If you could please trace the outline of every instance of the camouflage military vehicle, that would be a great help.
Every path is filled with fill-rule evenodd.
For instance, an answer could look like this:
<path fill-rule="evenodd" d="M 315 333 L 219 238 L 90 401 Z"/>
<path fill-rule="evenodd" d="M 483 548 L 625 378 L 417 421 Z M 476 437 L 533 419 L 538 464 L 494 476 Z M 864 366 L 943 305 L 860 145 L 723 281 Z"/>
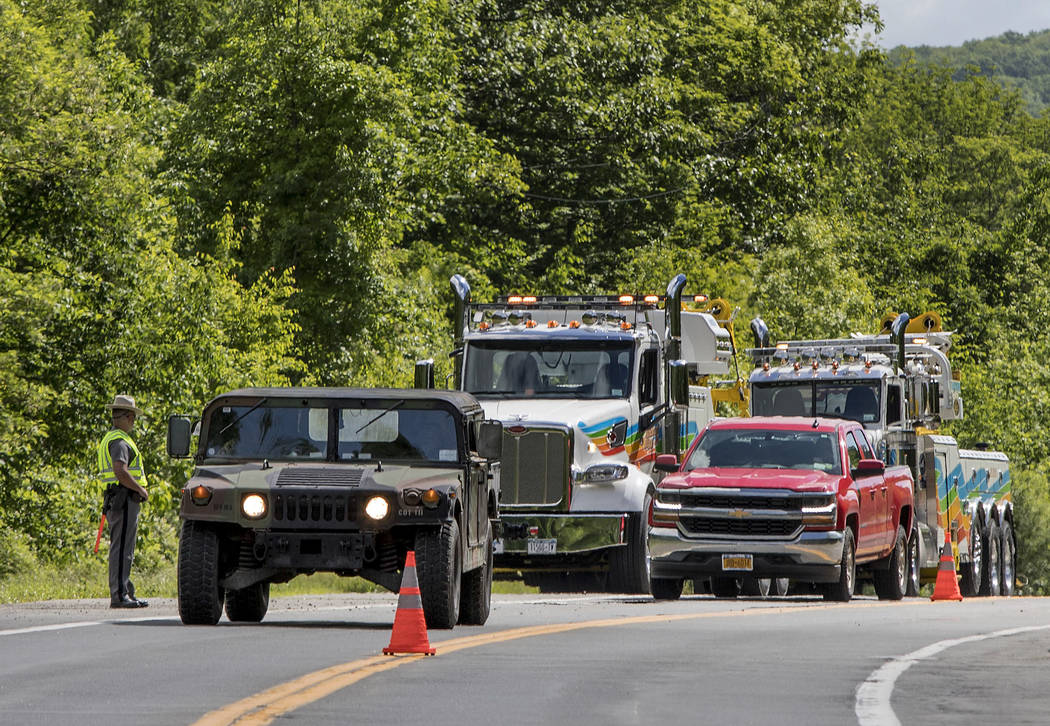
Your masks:
<path fill-rule="evenodd" d="M 261 621 L 268 608 L 270 584 L 313 572 L 359 575 L 395 592 L 399 589 L 407 551 L 415 550 L 424 614 L 430 628 L 452 628 L 456 623 L 483 624 L 490 607 L 494 526 L 498 519 L 499 466 L 502 426 L 484 419 L 483 409 L 471 395 L 454 391 L 332 388 L 248 388 L 225 393 L 208 403 L 199 421 L 194 472 L 181 493 L 180 514 L 182 521 L 178 562 L 178 602 L 181 619 L 188 624 L 216 624 L 224 608 L 230 621 Z M 168 453 L 174 457 L 190 456 L 193 424 L 187 415 L 169 418 Z"/>

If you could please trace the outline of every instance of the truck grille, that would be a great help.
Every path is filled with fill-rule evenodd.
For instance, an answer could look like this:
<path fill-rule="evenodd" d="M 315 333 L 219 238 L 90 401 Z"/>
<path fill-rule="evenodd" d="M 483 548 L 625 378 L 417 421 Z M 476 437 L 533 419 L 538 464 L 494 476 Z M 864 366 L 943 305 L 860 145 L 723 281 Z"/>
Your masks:
<path fill-rule="evenodd" d="M 509 507 L 520 506 L 540 506 L 552 508 L 567 508 L 570 477 L 572 430 L 566 427 L 525 427 L 514 424 L 505 425 L 501 469 L 501 504 Z"/>
<path fill-rule="evenodd" d="M 689 534 L 701 536 L 708 535 L 743 537 L 771 537 L 782 538 L 793 537 L 801 526 L 801 519 L 793 520 L 743 520 L 696 517 L 683 517 L 680 520 L 682 528 Z"/>
<path fill-rule="evenodd" d="M 321 491 L 299 492 L 277 491 L 273 493 L 272 515 L 275 526 L 297 526 L 308 525 L 322 528 L 326 526 L 337 527 L 356 521 L 356 497 L 341 492 Z"/>
<path fill-rule="evenodd" d="M 831 506 L 833 495 L 817 492 L 805 493 L 764 489 L 733 489 L 699 488 L 677 492 L 681 506 L 679 518 L 681 532 L 686 536 L 723 538 L 794 539 L 803 529 L 803 509 L 807 507 Z"/>

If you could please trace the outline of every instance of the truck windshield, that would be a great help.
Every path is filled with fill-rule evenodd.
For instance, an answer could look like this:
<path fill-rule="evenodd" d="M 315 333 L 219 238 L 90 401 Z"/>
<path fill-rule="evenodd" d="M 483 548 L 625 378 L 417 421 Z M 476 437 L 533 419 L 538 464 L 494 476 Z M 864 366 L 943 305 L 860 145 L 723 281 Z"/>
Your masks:
<path fill-rule="evenodd" d="M 806 381 L 797 383 L 777 384 L 754 384 L 752 388 L 752 411 L 754 415 L 817 416 L 848 419 L 861 423 L 875 423 L 881 420 L 880 387 L 878 383 Z"/>
<path fill-rule="evenodd" d="M 444 409 L 416 409 L 399 400 L 366 400 L 353 407 L 331 408 L 272 404 L 251 406 L 223 406 L 210 413 L 204 455 L 210 459 L 266 460 L 327 460 L 332 442 L 336 447 L 335 456 L 342 460 L 402 460 L 438 462 L 458 462 L 458 435 L 454 417 Z M 336 421 L 337 435 L 330 436 L 330 423 Z"/>
<path fill-rule="evenodd" d="M 763 468 L 808 469 L 841 475 L 841 463 L 833 433 L 755 429 L 712 429 L 705 433 L 687 460 L 685 470 L 705 468 Z"/>
<path fill-rule="evenodd" d="M 479 396 L 507 396 L 586 399 L 625 398 L 630 395 L 633 365 L 633 347 L 630 343 L 603 341 L 498 341 L 470 342 L 467 349 L 464 380 L 466 391 Z"/>

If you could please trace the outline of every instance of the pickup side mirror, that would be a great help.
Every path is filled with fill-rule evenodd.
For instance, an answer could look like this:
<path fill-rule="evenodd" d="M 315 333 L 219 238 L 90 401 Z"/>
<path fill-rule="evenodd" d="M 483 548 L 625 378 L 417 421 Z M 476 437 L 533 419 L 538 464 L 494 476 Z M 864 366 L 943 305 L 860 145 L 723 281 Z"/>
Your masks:
<path fill-rule="evenodd" d="M 172 458 L 187 458 L 190 453 L 190 446 L 192 430 L 192 422 L 188 416 L 176 415 L 171 415 L 168 420 L 167 449 L 168 456 Z"/>
<path fill-rule="evenodd" d="M 479 422 L 477 430 L 477 454 L 486 459 L 499 459 L 502 453 L 503 435 L 503 426 L 501 422 L 496 420 L 487 420 Z"/>
<path fill-rule="evenodd" d="M 885 464 L 882 460 L 876 459 L 860 459 L 855 470 L 855 476 L 870 476 L 883 474 L 885 470 Z"/>
<path fill-rule="evenodd" d="M 667 472 L 674 472 L 678 470 L 679 464 L 677 456 L 673 454 L 659 454 L 656 458 L 654 465 L 655 470 Z"/>

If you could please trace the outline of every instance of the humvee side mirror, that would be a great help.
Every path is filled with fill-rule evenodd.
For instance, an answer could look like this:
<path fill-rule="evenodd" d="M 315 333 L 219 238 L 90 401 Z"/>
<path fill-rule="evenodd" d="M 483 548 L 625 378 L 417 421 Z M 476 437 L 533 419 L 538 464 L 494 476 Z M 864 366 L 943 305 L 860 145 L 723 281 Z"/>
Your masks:
<path fill-rule="evenodd" d="M 503 427 L 501 422 L 496 420 L 485 420 L 478 423 L 477 436 L 477 447 L 479 456 L 488 459 L 496 459 L 500 458 L 502 453 L 503 433 Z"/>
<path fill-rule="evenodd" d="M 192 427 L 192 423 L 189 417 L 178 415 L 171 415 L 168 420 L 167 451 L 170 458 L 185 458 L 189 456 Z"/>

